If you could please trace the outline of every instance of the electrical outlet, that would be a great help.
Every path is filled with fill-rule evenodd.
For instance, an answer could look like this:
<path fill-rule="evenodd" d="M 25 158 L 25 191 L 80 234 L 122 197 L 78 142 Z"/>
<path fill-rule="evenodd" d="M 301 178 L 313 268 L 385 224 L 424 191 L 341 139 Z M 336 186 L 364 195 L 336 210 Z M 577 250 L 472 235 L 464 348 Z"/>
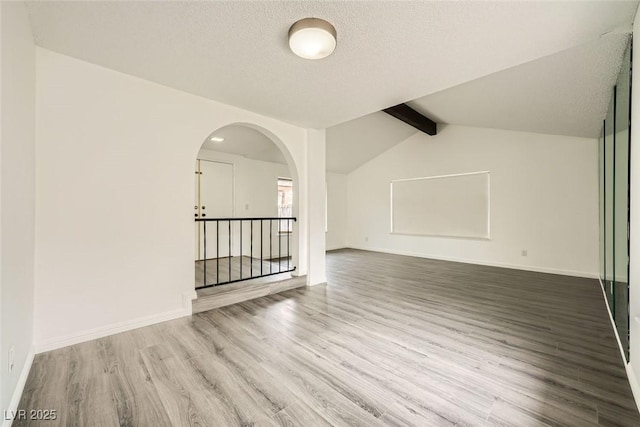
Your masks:
<path fill-rule="evenodd" d="M 365 242 L 368 242 L 369 240 L 368 236 L 366 237 L 365 238 Z"/>
<path fill-rule="evenodd" d="M 528 256 L 528 251 L 525 249 L 521 251 L 521 255 L 524 257 Z"/>
<path fill-rule="evenodd" d="M 11 373 L 13 369 L 14 365 L 14 346 L 11 346 L 9 350 L 8 357 L 8 372 Z"/>
<path fill-rule="evenodd" d="M 249 204 L 247 204 L 249 203 L 245 204 L 245 210 L 249 210 Z"/>

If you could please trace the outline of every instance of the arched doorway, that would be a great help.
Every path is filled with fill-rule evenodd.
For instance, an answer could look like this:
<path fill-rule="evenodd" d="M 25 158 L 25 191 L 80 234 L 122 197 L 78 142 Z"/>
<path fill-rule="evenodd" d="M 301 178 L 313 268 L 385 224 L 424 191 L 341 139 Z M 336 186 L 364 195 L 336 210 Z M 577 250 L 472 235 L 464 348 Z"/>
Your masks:
<path fill-rule="evenodd" d="M 195 231 L 195 287 L 199 289 L 269 276 L 276 280 L 287 278 L 297 268 L 298 248 L 296 219 L 298 214 L 298 176 L 295 164 L 283 143 L 272 133 L 258 126 L 245 123 L 235 123 L 218 129 L 211 133 L 202 144 L 196 159 L 194 203 Z"/>

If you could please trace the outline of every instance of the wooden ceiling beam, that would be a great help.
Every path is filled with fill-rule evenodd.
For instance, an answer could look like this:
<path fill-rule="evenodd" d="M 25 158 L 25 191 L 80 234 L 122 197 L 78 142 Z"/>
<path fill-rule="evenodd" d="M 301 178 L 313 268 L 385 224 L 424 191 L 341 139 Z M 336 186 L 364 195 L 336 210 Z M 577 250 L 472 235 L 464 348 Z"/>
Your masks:
<path fill-rule="evenodd" d="M 404 122 L 425 133 L 433 136 L 437 134 L 437 123 L 413 109 L 406 104 L 403 103 L 383 110 L 386 113 Z"/>

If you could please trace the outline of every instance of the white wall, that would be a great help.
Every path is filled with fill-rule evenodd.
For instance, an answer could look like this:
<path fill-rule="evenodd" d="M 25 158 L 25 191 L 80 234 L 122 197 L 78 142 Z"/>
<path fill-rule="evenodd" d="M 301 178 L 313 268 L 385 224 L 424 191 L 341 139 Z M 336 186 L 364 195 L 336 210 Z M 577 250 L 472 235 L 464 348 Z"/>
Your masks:
<path fill-rule="evenodd" d="M 309 285 L 317 277 L 322 278 L 324 271 L 313 272 L 313 268 L 323 268 L 324 259 L 315 262 L 318 253 L 307 252 L 309 238 L 316 239 L 318 225 L 307 220 L 306 212 L 324 208 L 324 202 L 307 198 L 309 175 L 324 177 L 324 167 L 309 160 L 308 131 L 279 121 L 195 96 L 38 48 L 37 53 L 37 197 L 35 335 L 37 347 L 41 350 L 184 314 L 190 311 L 190 301 L 183 301 L 183 295 L 193 293 L 194 230 L 193 225 L 194 162 L 204 139 L 218 128 L 235 123 L 252 123 L 259 126 L 284 148 L 287 161 L 295 165 L 300 199 L 297 246 L 299 246 L 298 273 L 308 275 Z M 322 224 L 322 242 L 324 246 L 324 228 Z"/>
<path fill-rule="evenodd" d="M 308 141 L 307 148 L 307 156 L 309 175 L 309 190 L 306 194 L 307 201 L 306 205 L 309 207 L 308 216 L 310 225 L 308 229 L 309 253 L 309 277 L 312 284 L 326 283 L 326 260 L 325 256 L 326 250 L 326 171 L 326 130 L 308 129 L 307 134 Z"/>
<path fill-rule="evenodd" d="M 277 197 L 277 181 L 279 177 L 291 178 L 291 174 L 287 165 L 278 163 L 261 161 L 227 153 L 203 149 L 199 151 L 198 159 L 217 161 L 234 164 L 234 216 L 250 217 L 261 216 L 277 216 L 278 212 Z"/>
<path fill-rule="evenodd" d="M 1 2 L 1 83 L 0 188 L 1 223 L 0 230 L 1 249 L 0 276 L 1 293 L 0 322 L 1 327 L 0 364 L 1 387 L 0 391 L 2 411 L 9 408 L 14 409 L 25 380 L 32 356 L 34 283 L 35 174 L 35 49 L 25 5 L 21 2 Z M 12 372 L 8 373 L 8 351 L 12 345 L 15 349 L 15 364 Z"/>
<path fill-rule="evenodd" d="M 327 218 L 326 249 L 329 250 L 347 247 L 347 206 L 348 202 L 347 195 L 347 175 L 339 173 L 333 173 L 327 172 Z"/>
<path fill-rule="evenodd" d="M 348 244 L 352 247 L 485 264 L 597 277 L 598 267 L 598 199 L 597 140 L 458 126 L 442 126 L 434 138 L 419 132 L 351 173 L 348 179 Z M 396 179 L 422 177 L 481 171 L 491 170 L 491 240 L 390 235 L 390 181 Z M 527 250 L 528 256 L 521 256 L 521 250 Z"/>
<path fill-rule="evenodd" d="M 640 73 L 634 72 L 632 76 L 632 100 L 631 153 L 630 188 L 630 262 L 629 293 L 630 305 L 629 309 L 630 317 L 630 362 L 629 367 L 630 379 L 636 402 L 640 402 L 640 285 Z M 635 40 L 640 40 L 640 10 L 636 13 L 633 33 Z M 635 48 L 633 52 L 632 62 L 640 65 L 640 49 Z"/>

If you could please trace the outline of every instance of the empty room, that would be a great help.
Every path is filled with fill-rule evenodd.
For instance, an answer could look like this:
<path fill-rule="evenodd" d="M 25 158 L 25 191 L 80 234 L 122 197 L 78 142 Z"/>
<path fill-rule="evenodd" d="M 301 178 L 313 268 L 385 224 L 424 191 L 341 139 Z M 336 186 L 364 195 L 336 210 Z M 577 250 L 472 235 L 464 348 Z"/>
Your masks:
<path fill-rule="evenodd" d="M 640 73 L 632 72 L 640 57 L 632 42 L 640 24 L 637 1 L 0 1 L 0 396 L 3 426 L 514 426 L 640 426 Z"/>

